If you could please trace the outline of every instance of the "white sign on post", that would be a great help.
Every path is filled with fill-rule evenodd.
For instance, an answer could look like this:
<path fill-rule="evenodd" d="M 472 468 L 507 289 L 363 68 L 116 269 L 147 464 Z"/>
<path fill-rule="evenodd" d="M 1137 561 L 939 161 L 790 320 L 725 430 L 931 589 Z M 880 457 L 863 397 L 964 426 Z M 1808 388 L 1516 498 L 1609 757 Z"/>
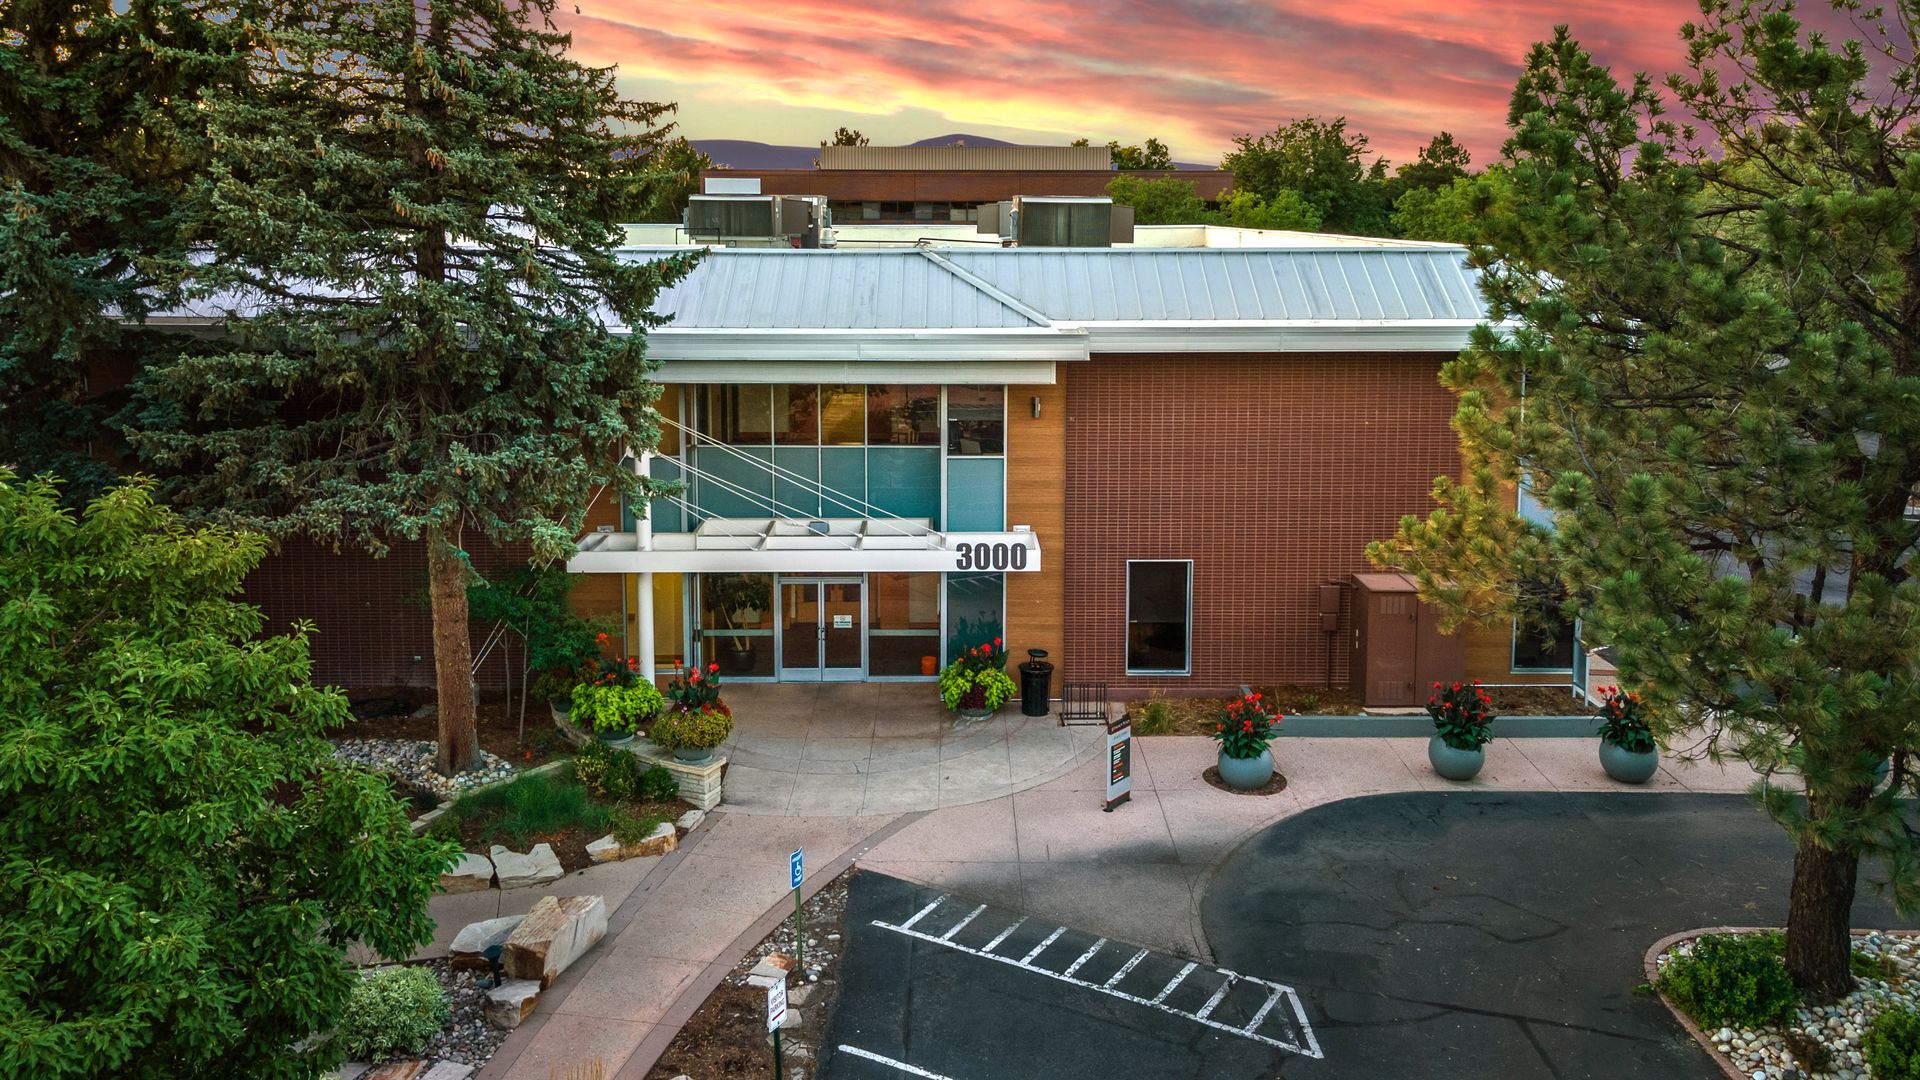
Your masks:
<path fill-rule="evenodd" d="M 767 997 L 767 1029 L 770 1033 L 779 1028 L 786 1014 L 787 1008 L 787 990 L 786 983 L 783 979 L 768 986 Z"/>

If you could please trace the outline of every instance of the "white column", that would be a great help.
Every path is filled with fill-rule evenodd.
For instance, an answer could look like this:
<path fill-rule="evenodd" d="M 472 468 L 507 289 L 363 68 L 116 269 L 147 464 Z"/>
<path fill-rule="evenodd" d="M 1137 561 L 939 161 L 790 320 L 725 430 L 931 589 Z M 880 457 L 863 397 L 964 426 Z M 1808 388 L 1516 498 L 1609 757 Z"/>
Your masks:
<path fill-rule="evenodd" d="M 638 573 L 636 613 L 639 664 L 641 677 L 650 682 L 656 678 L 654 631 L 654 603 L 653 574 L 649 572 Z M 647 551 L 652 549 L 652 529 L 649 504 L 639 507 L 636 518 L 637 550 Z M 637 474 L 643 477 L 649 475 L 653 452 L 647 451 L 638 456 L 635 467 Z"/>

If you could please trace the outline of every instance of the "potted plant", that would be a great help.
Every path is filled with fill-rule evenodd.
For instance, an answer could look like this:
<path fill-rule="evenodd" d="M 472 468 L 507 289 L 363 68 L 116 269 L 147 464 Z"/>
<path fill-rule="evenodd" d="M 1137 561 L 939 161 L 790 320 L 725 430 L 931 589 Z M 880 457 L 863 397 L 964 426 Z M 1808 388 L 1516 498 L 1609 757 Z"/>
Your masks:
<path fill-rule="evenodd" d="M 760 625 L 761 615 L 772 605 L 772 578 L 764 574 L 725 574 L 704 576 L 701 583 L 703 602 L 718 616 L 720 624 L 731 630 Z M 755 659 L 753 651 L 759 638 L 731 633 L 723 638 L 726 646 L 714 646 L 720 658 L 726 662 L 728 670 L 738 673 L 751 672 Z"/>
<path fill-rule="evenodd" d="M 1658 769 L 1658 746 L 1641 711 L 1639 695 L 1621 691 L 1618 687 L 1606 687 L 1601 690 L 1603 700 L 1599 714 L 1599 759 L 1606 774 L 1614 780 L 1631 784 L 1646 783 Z"/>
<path fill-rule="evenodd" d="M 615 745 L 626 745 L 642 727 L 661 714 L 666 702 L 658 689 L 645 681 L 635 680 L 630 682 L 608 681 L 578 684 L 572 691 L 570 721 L 583 729 L 592 730 L 600 740 Z"/>
<path fill-rule="evenodd" d="M 718 663 L 710 663 L 704 672 L 696 668 L 670 685 L 666 694 L 674 705 L 652 725 L 650 737 L 658 745 L 672 752 L 677 760 L 693 764 L 705 763 L 730 735 L 733 724 L 731 711 L 720 699 L 720 680 Z"/>
<path fill-rule="evenodd" d="M 1259 790 L 1271 780 L 1274 771 L 1270 743 L 1277 735 L 1281 717 L 1264 706 L 1261 693 L 1253 692 L 1228 703 L 1217 718 L 1212 737 L 1218 745 L 1218 771 L 1223 782 L 1237 790 Z"/>
<path fill-rule="evenodd" d="M 1477 680 L 1470 684 L 1455 682 L 1448 687 L 1437 682 L 1433 684 L 1434 692 L 1426 706 L 1437 732 L 1429 741 L 1428 752 L 1430 764 L 1436 773 L 1444 778 L 1461 781 L 1473 779 L 1484 765 L 1484 745 L 1492 740 L 1492 711 L 1489 697 Z"/>
<path fill-rule="evenodd" d="M 990 643 L 965 650 L 941 672 L 938 683 L 943 704 L 965 720 L 979 720 L 988 717 L 1017 692 L 1017 687 L 1004 670 L 1007 656 L 1002 639 L 997 637 Z"/>

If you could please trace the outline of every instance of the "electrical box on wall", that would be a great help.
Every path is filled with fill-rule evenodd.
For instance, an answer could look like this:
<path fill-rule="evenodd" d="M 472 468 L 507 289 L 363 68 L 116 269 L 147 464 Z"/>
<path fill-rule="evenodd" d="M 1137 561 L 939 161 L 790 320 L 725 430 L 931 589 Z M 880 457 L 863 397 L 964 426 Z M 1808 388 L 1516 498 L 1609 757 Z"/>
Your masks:
<path fill-rule="evenodd" d="M 1416 581 L 1409 575 L 1396 573 L 1368 573 L 1351 575 L 1355 592 L 1350 640 L 1349 676 L 1365 707 L 1396 708 L 1422 705 L 1427 697 L 1422 691 L 1434 682 L 1459 681 L 1464 669 L 1464 644 L 1460 635 L 1440 632 L 1438 612 L 1418 598 Z"/>

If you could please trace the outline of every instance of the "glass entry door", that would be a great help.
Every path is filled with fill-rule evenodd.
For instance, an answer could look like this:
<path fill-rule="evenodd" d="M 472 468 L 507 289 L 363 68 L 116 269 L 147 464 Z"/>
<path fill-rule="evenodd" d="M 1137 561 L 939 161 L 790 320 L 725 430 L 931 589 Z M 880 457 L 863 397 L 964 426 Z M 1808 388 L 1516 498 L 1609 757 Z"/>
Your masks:
<path fill-rule="evenodd" d="M 863 584 L 862 579 L 780 578 L 780 679 L 787 681 L 855 681 L 863 679 L 865 638 Z"/>

